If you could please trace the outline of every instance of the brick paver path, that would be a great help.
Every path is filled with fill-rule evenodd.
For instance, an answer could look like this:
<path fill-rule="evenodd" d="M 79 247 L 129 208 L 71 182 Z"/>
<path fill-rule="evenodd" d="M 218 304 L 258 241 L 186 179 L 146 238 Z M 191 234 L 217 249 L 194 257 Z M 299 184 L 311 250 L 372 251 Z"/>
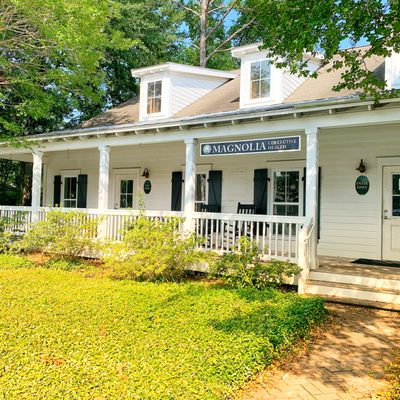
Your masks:
<path fill-rule="evenodd" d="M 302 356 L 294 362 L 289 362 L 275 371 L 267 371 L 261 375 L 259 383 L 243 396 L 245 400 L 290 399 L 318 400 L 351 399 L 375 399 L 374 393 L 385 388 L 387 382 L 384 378 L 384 368 L 392 361 L 400 343 L 400 313 L 335 304 L 326 304 L 333 317 L 333 324 L 326 334 L 315 342 L 306 354 Z"/>

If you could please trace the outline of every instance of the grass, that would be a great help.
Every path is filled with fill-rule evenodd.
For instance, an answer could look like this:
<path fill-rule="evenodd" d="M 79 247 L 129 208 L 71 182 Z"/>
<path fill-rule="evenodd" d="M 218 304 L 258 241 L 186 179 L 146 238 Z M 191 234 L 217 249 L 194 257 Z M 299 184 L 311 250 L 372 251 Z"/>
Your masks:
<path fill-rule="evenodd" d="M 323 321 L 325 313 L 321 299 L 302 298 L 293 293 L 282 293 L 277 291 L 235 290 L 204 282 L 170 283 L 139 283 L 128 281 L 115 281 L 105 278 L 86 278 L 80 273 L 40 268 L 23 268 L 19 269 L 0 269 L 0 399 L 97 399 L 226 399 L 247 380 L 309 333 L 313 326 Z"/>

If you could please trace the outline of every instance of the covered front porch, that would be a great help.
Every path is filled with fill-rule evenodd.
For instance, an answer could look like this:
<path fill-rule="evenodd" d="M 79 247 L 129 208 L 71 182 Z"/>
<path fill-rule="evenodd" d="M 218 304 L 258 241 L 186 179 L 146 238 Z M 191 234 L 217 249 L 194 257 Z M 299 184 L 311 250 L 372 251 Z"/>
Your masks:
<path fill-rule="evenodd" d="M 179 217 L 182 222 L 179 229 L 183 235 L 193 233 L 201 239 L 199 247 L 203 250 L 223 253 L 239 246 L 243 236 L 257 243 L 263 258 L 289 260 L 302 266 L 304 279 L 309 269 L 316 263 L 317 231 L 315 222 L 318 214 L 318 129 L 314 128 L 299 133 L 299 150 L 290 152 L 271 152 L 266 160 L 265 154 L 244 154 L 227 157 L 201 157 L 199 139 L 191 138 L 174 142 L 111 146 L 105 143 L 93 148 L 81 148 L 85 141 L 73 141 L 66 150 L 47 149 L 34 146 L 32 150 L 33 170 L 32 207 L 0 206 L 0 215 L 11 217 L 22 212 L 20 222 L 16 228 L 21 234 L 29 228 L 29 224 L 46 218 L 46 213 L 54 207 L 64 210 L 78 209 L 86 214 L 89 219 L 102 215 L 104 220 L 97 236 L 102 239 L 119 240 L 122 228 L 143 209 L 148 217 L 161 219 Z M 22 159 L 30 160 L 26 152 L 18 156 Z M 200 141 L 207 144 L 211 141 L 208 137 Z"/>

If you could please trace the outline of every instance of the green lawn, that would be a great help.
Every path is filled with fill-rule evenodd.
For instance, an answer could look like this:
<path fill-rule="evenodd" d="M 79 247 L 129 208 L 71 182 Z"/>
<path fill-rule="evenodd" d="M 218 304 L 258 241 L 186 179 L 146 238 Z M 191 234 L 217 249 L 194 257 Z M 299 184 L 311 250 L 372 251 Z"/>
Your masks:
<path fill-rule="evenodd" d="M 322 320 L 325 314 L 322 301 L 318 299 L 305 299 L 293 294 L 285 294 L 275 291 L 260 292 L 247 290 L 234 290 L 203 283 L 160 284 L 110 280 L 106 278 L 86 278 L 77 273 L 32 268 L 15 270 L 0 270 L 0 399 L 8 399 L 183 399 L 225 399 L 287 346 L 306 335 L 312 325 Z"/>

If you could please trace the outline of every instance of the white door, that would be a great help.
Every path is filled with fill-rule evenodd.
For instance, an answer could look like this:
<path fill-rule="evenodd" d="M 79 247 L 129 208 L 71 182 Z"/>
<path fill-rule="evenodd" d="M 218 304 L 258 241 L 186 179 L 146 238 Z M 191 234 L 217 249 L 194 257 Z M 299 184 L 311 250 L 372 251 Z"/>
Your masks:
<path fill-rule="evenodd" d="M 382 233 L 383 247 L 382 251 L 384 260 L 400 261 L 400 166 L 395 167 L 384 167 L 383 174 L 383 224 Z"/>
<path fill-rule="evenodd" d="M 135 183 L 136 177 L 131 175 L 116 175 L 116 183 L 115 204 L 115 208 L 120 209 L 130 209 L 135 208 Z"/>

